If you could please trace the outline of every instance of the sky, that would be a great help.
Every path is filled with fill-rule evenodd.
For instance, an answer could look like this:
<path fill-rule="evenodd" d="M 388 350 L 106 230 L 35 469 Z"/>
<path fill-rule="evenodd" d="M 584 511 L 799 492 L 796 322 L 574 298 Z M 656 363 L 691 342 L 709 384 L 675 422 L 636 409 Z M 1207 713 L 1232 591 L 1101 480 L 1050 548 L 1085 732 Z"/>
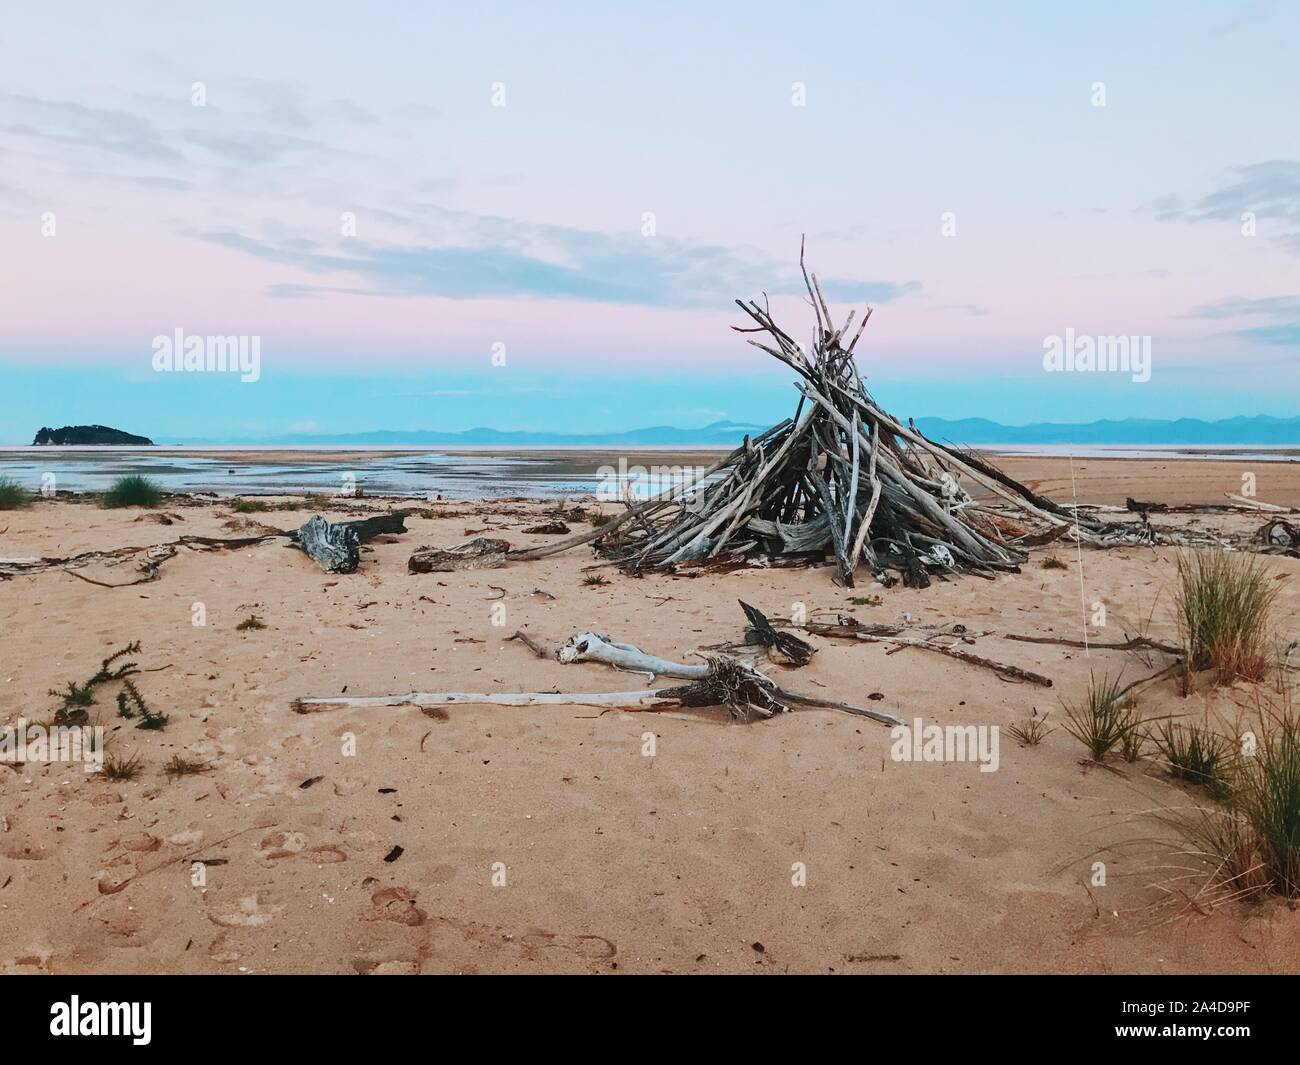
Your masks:
<path fill-rule="evenodd" d="M 898 416 L 985 417 L 1009 424 L 1106 418 L 1300 416 L 1300 5 L 1286 2 L 1010 3 L 496 3 L 59 3 L 6 0 L 0 11 L 0 443 L 27 443 L 41 425 L 101 423 L 166 440 L 481 427 L 574 432 L 780 420 L 794 405 L 790 371 L 746 343 L 734 299 L 768 299 L 787 332 L 812 338 L 798 265 L 801 237 L 835 315 L 874 308 L 857 353 L 870 390 Z M 1069 336 L 1150 338 L 1150 380 L 1119 372 L 1047 372 L 1045 344 Z M 256 338 L 258 374 L 157 370 L 155 339 L 182 336 Z"/>

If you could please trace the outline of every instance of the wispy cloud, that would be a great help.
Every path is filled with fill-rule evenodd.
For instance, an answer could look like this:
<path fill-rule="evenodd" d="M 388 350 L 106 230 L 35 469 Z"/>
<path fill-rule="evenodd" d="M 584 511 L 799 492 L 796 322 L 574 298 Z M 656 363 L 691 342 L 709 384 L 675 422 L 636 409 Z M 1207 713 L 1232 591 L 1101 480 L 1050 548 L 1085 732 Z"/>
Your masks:
<path fill-rule="evenodd" d="M 1244 318 L 1264 319 L 1262 324 L 1230 330 L 1228 335 L 1257 343 L 1285 347 L 1300 347 L 1300 295 L 1254 299 L 1239 297 L 1233 297 L 1199 308 L 1195 316 L 1208 319 L 1229 320 Z"/>
<path fill-rule="evenodd" d="M 318 275 L 353 279 L 353 283 L 316 286 L 295 282 L 273 285 L 271 294 L 285 299 L 337 294 L 471 299 L 523 297 L 582 300 L 661 307 L 723 306 L 733 298 L 802 292 L 803 280 L 798 270 L 756 251 L 666 238 L 620 235 L 444 210 L 426 204 L 418 213 L 403 219 L 422 234 L 417 244 L 341 238 L 327 243 L 281 230 L 255 238 L 229 229 L 191 234 L 197 238 L 270 262 Z M 827 299 L 883 304 L 920 290 L 920 283 L 831 277 L 820 280 Z"/>
<path fill-rule="evenodd" d="M 1166 195 L 1145 205 L 1143 209 L 1158 220 L 1192 222 L 1219 221 L 1242 224 L 1247 214 L 1256 218 L 1258 235 L 1275 239 L 1290 251 L 1300 253 L 1300 161 L 1275 159 L 1232 168 L 1223 184 L 1189 205 L 1178 195 Z"/>

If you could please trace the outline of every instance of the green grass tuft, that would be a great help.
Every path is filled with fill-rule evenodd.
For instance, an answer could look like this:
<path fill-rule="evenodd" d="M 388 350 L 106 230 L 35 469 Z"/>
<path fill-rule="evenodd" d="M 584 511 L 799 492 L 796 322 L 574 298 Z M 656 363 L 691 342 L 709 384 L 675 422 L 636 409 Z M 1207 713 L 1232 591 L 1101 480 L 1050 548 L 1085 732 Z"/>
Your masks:
<path fill-rule="evenodd" d="M 130 474 L 117 479 L 103 497 L 102 505 L 107 508 L 144 507 L 155 507 L 164 499 L 164 492 L 158 484 L 149 478 L 138 474 Z"/>
<path fill-rule="evenodd" d="M 115 755 L 106 755 L 103 765 L 102 772 L 106 779 L 118 781 L 128 781 L 133 779 L 139 774 L 141 767 L 141 757 L 137 754 L 126 758 Z"/>
<path fill-rule="evenodd" d="M 1233 740 L 1206 726 L 1170 724 L 1161 727 L 1155 740 L 1174 777 L 1202 787 L 1214 798 L 1224 800 L 1231 794 L 1231 781 L 1236 755 L 1236 745 Z"/>
<path fill-rule="evenodd" d="M 1094 677 L 1090 677 L 1087 699 L 1081 705 L 1065 704 L 1066 720 L 1063 727 L 1086 747 L 1094 760 L 1100 762 L 1118 745 L 1127 759 L 1138 742 L 1131 735 L 1141 728 L 1141 720 L 1136 710 L 1125 697 L 1120 687 L 1120 678 L 1103 677 L 1100 682 Z"/>
<path fill-rule="evenodd" d="M 1046 714 L 1039 716 L 1035 708 L 1028 720 L 1007 727 L 1008 733 L 1019 742 L 1026 746 L 1038 746 L 1053 729 L 1048 728 L 1046 724 Z"/>
<path fill-rule="evenodd" d="M 1253 751 L 1244 750 L 1235 759 L 1235 771 L 1229 778 L 1222 804 L 1159 818 L 1179 831 L 1187 850 L 1210 867 L 1212 880 L 1223 890 L 1225 899 L 1272 893 L 1300 899 L 1300 721 L 1288 692 L 1261 710 L 1261 726 Z"/>
<path fill-rule="evenodd" d="M 1175 600 L 1187 671 L 1216 670 L 1220 683 L 1228 683 L 1239 677 L 1254 681 L 1262 680 L 1268 672 L 1269 615 L 1277 593 L 1265 563 L 1256 556 L 1217 550 L 1186 552 L 1177 559 L 1178 585 Z"/>
<path fill-rule="evenodd" d="M 0 510 L 10 510 L 19 509 L 27 506 L 34 501 L 34 494 L 26 489 L 17 481 L 7 477 L 0 477 Z"/>

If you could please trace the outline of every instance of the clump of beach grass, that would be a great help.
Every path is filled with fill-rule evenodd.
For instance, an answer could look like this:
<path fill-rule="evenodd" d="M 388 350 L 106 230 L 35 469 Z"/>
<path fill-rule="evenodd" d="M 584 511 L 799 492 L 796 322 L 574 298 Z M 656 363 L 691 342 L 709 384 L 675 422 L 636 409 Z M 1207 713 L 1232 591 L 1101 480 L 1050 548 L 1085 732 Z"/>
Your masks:
<path fill-rule="evenodd" d="M 142 765 L 140 756 L 136 754 L 125 757 L 114 754 L 110 754 L 105 757 L 102 769 L 103 776 L 107 779 L 117 781 L 129 781 L 135 778 L 139 773 Z"/>
<path fill-rule="evenodd" d="M 1207 726 L 1167 723 L 1158 729 L 1156 741 L 1173 777 L 1202 787 L 1215 799 L 1225 799 L 1231 794 L 1231 779 L 1236 759 L 1237 747 L 1233 740 Z"/>
<path fill-rule="evenodd" d="M 1211 868 L 1211 880 L 1228 899 L 1270 893 L 1290 898 L 1300 897 L 1300 722 L 1289 690 L 1261 708 L 1259 734 L 1249 734 L 1252 744 L 1240 752 L 1220 804 L 1159 818 L 1177 830 L 1188 852 Z"/>
<path fill-rule="evenodd" d="M 1027 721 L 1007 726 L 1008 733 L 1019 742 L 1026 746 L 1038 746 L 1047 735 L 1054 730 L 1047 727 L 1046 722 L 1047 714 L 1039 716 L 1035 708 Z"/>
<path fill-rule="evenodd" d="M 208 764 L 187 758 L 176 753 L 163 767 L 164 773 L 172 780 L 187 776 L 200 774 L 207 771 L 211 768 Z"/>
<path fill-rule="evenodd" d="M 0 510 L 16 510 L 27 506 L 34 500 L 34 494 L 26 489 L 16 480 L 6 477 L 0 477 Z"/>
<path fill-rule="evenodd" d="M 253 498 L 239 498 L 232 504 L 232 511 L 239 513 L 252 513 L 263 512 L 273 509 L 267 502 Z"/>
<path fill-rule="evenodd" d="M 1112 679 L 1105 675 L 1100 681 L 1091 675 L 1086 699 L 1079 704 L 1064 703 L 1066 718 L 1063 727 L 1086 747 L 1095 762 L 1101 762 L 1117 745 L 1131 762 L 1137 756 L 1127 757 L 1137 742 L 1133 736 L 1141 727 L 1140 716 L 1120 686 L 1120 677 Z"/>
<path fill-rule="evenodd" d="M 1277 592 L 1266 564 L 1256 556 L 1214 549 L 1189 552 L 1178 556 L 1175 604 L 1187 672 L 1215 669 L 1219 683 L 1227 684 L 1238 677 L 1256 682 L 1265 678 L 1269 664 L 1269 617 Z"/>
<path fill-rule="evenodd" d="M 608 586 L 611 582 L 606 578 L 600 574 L 587 575 L 583 580 L 583 585 L 591 587 L 601 587 Z"/>
<path fill-rule="evenodd" d="M 251 615 L 236 625 L 236 631 L 247 631 L 262 630 L 266 628 L 265 624 L 257 615 Z"/>
<path fill-rule="evenodd" d="M 1254 831 L 1265 870 L 1274 891 L 1289 897 L 1300 897 L 1300 720 L 1288 694 L 1282 703 L 1273 705 L 1267 715 L 1254 757 L 1244 761 L 1231 801 Z"/>
<path fill-rule="evenodd" d="M 158 505 L 164 497 L 163 488 L 150 478 L 137 474 L 130 474 L 118 478 L 103 496 L 102 505 L 107 508 L 146 507 L 153 507 Z"/>

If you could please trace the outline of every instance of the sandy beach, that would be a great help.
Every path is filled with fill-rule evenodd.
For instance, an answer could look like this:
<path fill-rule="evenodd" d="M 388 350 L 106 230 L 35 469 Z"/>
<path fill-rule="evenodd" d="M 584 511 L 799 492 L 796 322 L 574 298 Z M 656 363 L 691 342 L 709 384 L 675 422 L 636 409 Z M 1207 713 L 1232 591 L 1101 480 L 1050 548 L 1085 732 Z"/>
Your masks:
<path fill-rule="evenodd" d="M 926 589 L 836 588 L 829 569 L 750 569 L 712 577 L 626 576 L 579 549 L 549 559 L 472 572 L 408 574 L 412 549 L 498 535 L 521 547 L 550 539 L 522 533 L 552 502 L 434 503 L 401 534 L 370 542 L 357 574 L 330 577 L 280 541 L 236 551 L 180 551 L 151 583 L 107 589 L 58 571 L 0 581 L 0 723 L 48 719 L 57 700 L 47 693 L 94 674 L 102 657 L 139 640 L 140 694 L 170 720 L 164 731 L 141 731 L 119 717 L 108 686 L 91 711 L 111 731 L 109 753 L 141 759 L 135 780 L 111 781 L 69 765 L 0 767 L 0 972 L 359 973 L 470 972 L 1300 972 L 1300 914 L 1278 899 L 1207 908 L 1170 895 L 1168 833 L 1148 815 L 1196 801 L 1151 759 L 1099 769 L 1060 727 L 1035 748 L 1018 745 L 1005 728 L 1082 696 L 1091 670 L 1137 678 L 1161 668 L 1124 652 L 1014 643 L 1006 633 L 1081 636 L 1081 578 L 1073 547 L 1042 547 L 1019 575 L 946 581 Z M 295 715 L 297 697 L 439 689 L 478 691 L 627 690 L 645 681 L 600 665 L 541 660 L 511 634 L 522 629 L 547 647 L 588 629 L 679 661 L 700 647 L 741 638 L 740 598 L 779 618 L 803 606 L 813 616 L 965 624 L 983 655 L 1051 677 L 1050 690 L 916 650 L 809 637 L 818 654 L 800 671 L 765 664 L 786 686 L 931 722 L 1000 726 L 999 768 L 893 761 L 888 727 L 833 711 L 804 710 L 746 726 L 715 709 L 649 713 L 579 707 L 374 708 Z M 230 537 L 301 524 L 309 511 L 234 514 L 228 505 L 172 498 L 159 508 L 171 525 L 81 502 L 48 501 L 0 515 L 2 556 L 57 556 L 196 535 Z M 1172 641 L 1170 549 L 1084 550 L 1083 595 L 1108 603 L 1109 625 L 1092 639 L 1120 639 L 1151 614 L 1150 635 Z M 1241 463 L 1178 462 L 1176 479 L 1161 464 L 1091 460 L 1073 471 L 1080 500 L 1113 504 L 1130 494 L 1172 502 L 1215 501 L 1240 488 Z M 1182 696 L 1172 678 L 1142 691 L 1144 713 L 1231 722 L 1250 712 L 1256 692 L 1246 683 Z M 1007 472 L 1067 500 L 1071 472 L 1055 459 L 1007 460 Z M 1281 637 L 1294 640 L 1300 562 L 1276 557 Z M 1300 469 L 1284 463 L 1259 472 L 1259 498 L 1300 505 Z M 394 508 L 392 501 L 340 502 L 331 519 Z M 1205 527 L 1257 527 L 1258 516 L 1192 516 Z M 163 767 L 177 753 L 206 768 L 172 780 Z M 111 584 L 129 578 L 129 567 L 98 566 L 80 572 Z M 1106 862 L 1106 886 L 1092 886 L 1095 861 Z M 252 615 L 266 627 L 237 630 Z"/>

